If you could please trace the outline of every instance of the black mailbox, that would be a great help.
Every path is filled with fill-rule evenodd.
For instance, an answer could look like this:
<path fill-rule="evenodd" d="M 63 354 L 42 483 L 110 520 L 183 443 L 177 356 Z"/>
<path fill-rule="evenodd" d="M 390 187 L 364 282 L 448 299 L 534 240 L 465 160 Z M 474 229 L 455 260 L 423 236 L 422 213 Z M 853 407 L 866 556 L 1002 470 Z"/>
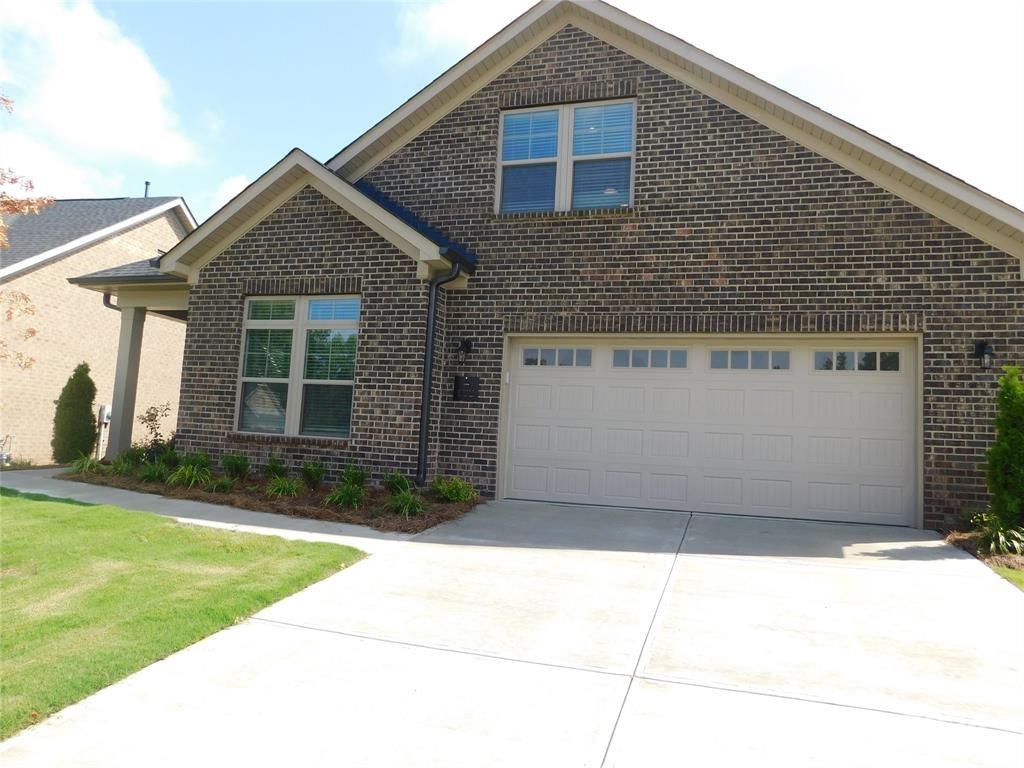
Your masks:
<path fill-rule="evenodd" d="M 455 375 L 454 394 L 453 400 L 458 401 L 476 401 L 479 397 L 480 380 L 478 376 L 462 375 Z"/>

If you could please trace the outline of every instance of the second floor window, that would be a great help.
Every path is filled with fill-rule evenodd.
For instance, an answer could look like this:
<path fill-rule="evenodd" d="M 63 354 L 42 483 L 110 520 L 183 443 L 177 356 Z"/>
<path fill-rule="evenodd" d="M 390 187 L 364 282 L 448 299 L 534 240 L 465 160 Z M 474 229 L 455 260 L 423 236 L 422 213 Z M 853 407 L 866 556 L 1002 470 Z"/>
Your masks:
<path fill-rule="evenodd" d="M 615 101 L 581 105 L 568 105 L 502 112 L 499 158 L 499 213 L 559 211 L 626 207 L 631 205 L 634 144 L 634 101 Z"/>

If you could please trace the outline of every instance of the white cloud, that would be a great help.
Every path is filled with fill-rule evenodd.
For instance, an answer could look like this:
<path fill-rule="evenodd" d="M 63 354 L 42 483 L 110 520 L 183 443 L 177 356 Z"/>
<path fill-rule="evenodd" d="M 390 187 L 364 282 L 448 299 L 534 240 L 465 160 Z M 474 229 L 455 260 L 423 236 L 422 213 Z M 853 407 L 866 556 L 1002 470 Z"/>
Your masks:
<path fill-rule="evenodd" d="M 1019 34 L 1024 27 L 1024 4 L 1016 0 L 976 0 L 967 14 L 961 2 L 934 0 L 926 5 L 878 0 L 862 0 L 851 13 L 850 5 L 803 0 L 775 3 L 723 0 L 712 3 L 618 0 L 615 5 L 864 129 L 1017 206 L 1024 207 L 1024 49 Z M 442 69 L 477 46 L 531 5 L 528 1 L 484 2 L 477 0 L 436 0 L 397 11 L 398 38 L 387 59 L 402 65 Z"/>
<path fill-rule="evenodd" d="M 182 132 L 170 104 L 170 88 L 140 45 L 126 36 L 115 23 L 103 17 L 89 1 L 63 5 L 56 0 L 0 1 L 0 43 L 3 59 L 0 69 L 14 86 L 18 121 L 35 134 L 59 143 L 69 151 L 121 158 L 131 157 L 166 166 L 180 166 L 196 159 L 196 147 Z"/>
<path fill-rule="evenodd" d="M 218 184 L 211 196 L 211 203 L 210 207 L 212 212 L 217 210 L 227 203 L 245 188 L 250 183 L 250 179 L 244 174 L 228 176 Z"/>
<path fill-rule="evenodd" d="M 95 166 L 75 162 L 56 150 L 52 146 L 25 133 L 16 131 L 0 131 L 0 147 L 4 147 L 0 163 L 12 165 L 17 173 L 30 179 L 34 186 L 34 194 L 68 198 L 103 197 L 118 196 L 123 193 L 125 179 L 120 173 L 106 173 Z M 8 189 L 8 193 L 18 196 L 21 192 L 16 189 Z"/>

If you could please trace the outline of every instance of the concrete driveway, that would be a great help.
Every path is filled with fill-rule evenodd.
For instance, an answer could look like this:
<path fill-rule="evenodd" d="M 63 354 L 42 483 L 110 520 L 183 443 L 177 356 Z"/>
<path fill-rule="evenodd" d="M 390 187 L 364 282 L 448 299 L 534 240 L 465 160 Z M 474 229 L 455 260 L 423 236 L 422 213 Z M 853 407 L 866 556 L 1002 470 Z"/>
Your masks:
<path fill-rule="evenodd" d="M 1024 747 L 1024 594 L 932 533 L 902 529 L 500 502 L 488 504 L 462 520 L 394 546 L 99 693 L 0 746 L 4 766 L 340 765 L 363 766 L 742 766 L 1020 766 Z"/>

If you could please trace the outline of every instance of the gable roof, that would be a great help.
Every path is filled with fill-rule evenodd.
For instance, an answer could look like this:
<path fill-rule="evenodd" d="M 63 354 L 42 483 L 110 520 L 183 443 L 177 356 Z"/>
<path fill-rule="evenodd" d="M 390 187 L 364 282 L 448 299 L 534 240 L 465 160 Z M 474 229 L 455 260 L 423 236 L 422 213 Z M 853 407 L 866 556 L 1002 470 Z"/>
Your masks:
<path fill-rule="evenodd" d="M 1024 212 L 884 141 L 688 43 L 599 0 L 542 0 L 484 43 L 329 160 L 326 166 L 351 182 L 360 178 L 445 116 L 569 23 L 797 142 L 943 220 L 1018 258 L 1024 275 Z"/>
<path fill-rule="evenodd" d="M 175 210 L 187 231 L 195 229 L 196 223 L 183 199 L 178 197 L 147 197 L 143 198 L 71 199 L 57 200 L 36 214 L 20 214 L 7 217 L 9 248 L 0 249 L 0 279 L 9 277 L 87 246 L 156 217 L 167 211 Z"/>
<path fill-rule="evenodd" d="M 159 259 L 160 271 L 194 281 L 200 268 L 241 237 L 305 186 L 314 188 L 415 260 L 423 267 L 422 277 L 441 269 L 447 270 L 452 262 L 459 262 L 471 274 L 477 261 L 474 254 L 450 240 L 405 209 L 378 193 L 373 198 L 367 193 L 374 189 L 366 185 L 361 190 L 334 174 L 301 149 L 295 148 Z"/>

